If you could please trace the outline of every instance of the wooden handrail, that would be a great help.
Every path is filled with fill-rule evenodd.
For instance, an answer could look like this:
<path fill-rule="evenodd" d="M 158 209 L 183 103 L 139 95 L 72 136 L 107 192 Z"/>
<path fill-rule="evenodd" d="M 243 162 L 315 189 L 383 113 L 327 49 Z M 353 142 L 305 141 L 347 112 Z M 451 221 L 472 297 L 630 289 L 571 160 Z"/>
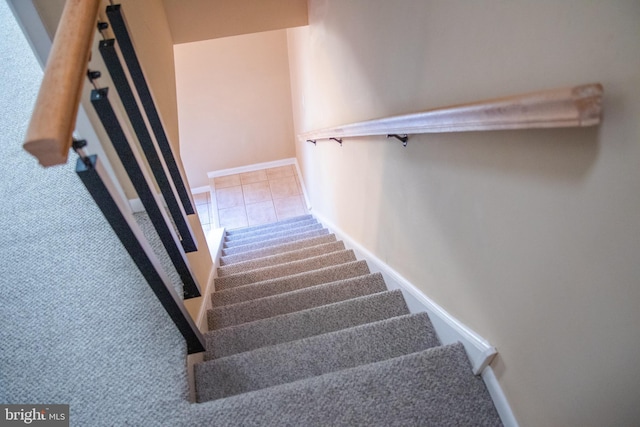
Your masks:
<path fill-rule="evenodd" d="M 601 84 L 595 83 L 580 86 L 536 92 L 472 103 L 433 109 L 418 113 L 391 117 L 339 126 L 300 134 L 299 139 L 313 141 L 321 139 L 363 136 L 455 132 L 537 128 L 578 127 L 598 125 L 601 121 L 603 88 Z"/>
<path fill-rule="evenodd" d="M 36 157 L 41 165 L 46 167 L 66 163 L 71 144 L 83 86 L 89 60 L 100 0 L 67 0 L 55 35 L 34 109 L 25 139 L 24 149 Z"/>

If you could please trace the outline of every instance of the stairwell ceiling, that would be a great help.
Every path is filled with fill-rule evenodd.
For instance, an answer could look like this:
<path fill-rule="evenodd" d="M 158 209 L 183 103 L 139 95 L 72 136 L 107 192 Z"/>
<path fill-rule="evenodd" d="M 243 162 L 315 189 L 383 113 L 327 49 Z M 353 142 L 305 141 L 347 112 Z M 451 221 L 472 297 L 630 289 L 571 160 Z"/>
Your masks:
<path fill-rule="evenodd" d="M 243 34 L 245 34 L 308 25 L 307 0 L 163 0 L 174 44 L 185 43 Z"/>

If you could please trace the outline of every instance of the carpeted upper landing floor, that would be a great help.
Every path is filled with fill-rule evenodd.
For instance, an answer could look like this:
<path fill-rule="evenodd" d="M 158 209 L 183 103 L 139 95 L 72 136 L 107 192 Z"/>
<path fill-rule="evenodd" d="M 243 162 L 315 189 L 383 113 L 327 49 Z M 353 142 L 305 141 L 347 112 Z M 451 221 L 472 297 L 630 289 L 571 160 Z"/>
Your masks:
<path fill-rule="evenodd" d="M 71 425 L 179 425 L 178 419 L 187 420 L 190 406 L 187 402 L 186 349 L 183 339 L 132 262 L 75 174 L 75 155 L 71 155 L 67 165 L 44 169 L 22 149 L 22 143 L 42 75 L 41 70 L 5 1 L 0 1 L 0 157 L 0 234 L 0 403 L 70 403 Z"/>

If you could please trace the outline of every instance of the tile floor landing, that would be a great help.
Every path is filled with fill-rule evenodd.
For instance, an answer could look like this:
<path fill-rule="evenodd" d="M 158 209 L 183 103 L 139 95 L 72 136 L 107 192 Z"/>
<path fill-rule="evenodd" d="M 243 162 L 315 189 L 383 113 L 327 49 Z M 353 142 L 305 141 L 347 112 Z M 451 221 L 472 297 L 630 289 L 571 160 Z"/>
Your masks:
<path fill-rule="evenodd" d="M 194 199 L 200 220 L 206 232 L 219 226 L 228 229 L 233 229 L 273 222 L 307 213 L 304 198 L 294 164 L 238 174 L 217 177 L 210 180 L 211 192 L 195 194 Z"/>

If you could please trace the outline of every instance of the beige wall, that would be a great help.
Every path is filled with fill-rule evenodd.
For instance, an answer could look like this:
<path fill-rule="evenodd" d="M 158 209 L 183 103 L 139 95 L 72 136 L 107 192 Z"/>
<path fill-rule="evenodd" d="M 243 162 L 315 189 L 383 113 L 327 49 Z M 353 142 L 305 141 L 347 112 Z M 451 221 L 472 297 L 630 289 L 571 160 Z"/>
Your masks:
<path fill-rule="evenodd" d="M 293 157 L 295 152 L 291 106 L 286 30 L 268 32 L 176 45 L 175 52 L 181 147 L 182 157 L 192 187 L 208 185 L 207 172 Z"/>
<path fill-rule="evenodd" d="M 168 20 L 174 43 L 186 43 L 223 37 L 288 28 L 307 24 L 307 0 L 163 0 L 168 16 Z"/>
<path fill-rule="evenodd" d="M 179 157 L 179 139 L 175 76 L 173 48 L 173 42 L 169 28 L 162 0 L 122 0 L 116 3 L 121 4 L 139 60 L 151 91 L 170 143 L 175 155 Z"/>
<path fill-rule="evenodd" d="M 635 426 L 640 418 L 640 365 L 640 220 L 640 3 L 634 0 L 584 2 L 577 0 L 523 2 L 446 0 L 389 2 L 385 0 L 309 0 L 310 27 L 288 30 L 295 132 L 492 97 L 598 81 L 605 85 L 604 122 L 599 128 L 491 132 L 412 136 L 407 147 L 380 137 L 346 140 L 342 148 L 333 142 L 297 143 L 297 154 L 315 211 L 322 213 L 449 311 L 496 346 L 501 354 L 493 366 L 522 426 Z"/>

